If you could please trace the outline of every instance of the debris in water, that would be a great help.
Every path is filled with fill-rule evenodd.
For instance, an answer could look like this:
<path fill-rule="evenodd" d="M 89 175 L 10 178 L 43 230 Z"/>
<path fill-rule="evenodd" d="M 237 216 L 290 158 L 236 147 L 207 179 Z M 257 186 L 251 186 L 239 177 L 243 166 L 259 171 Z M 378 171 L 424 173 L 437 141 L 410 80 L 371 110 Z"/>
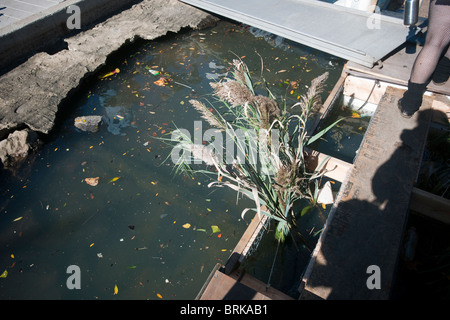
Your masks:
<path fill-rule="evenodd" d="M 108 183 L 111 183 L 116 181 L 120 179 L 120 177 L 116 177 L 112 178 Z"/>
<path fill-rule="evenodd" d="M 149 71 L 152 75 L 156 76 L 160 74 L 160 72 L 156 70 L 152 70 L 150 69 Z"/>
<path fill-rule="evenodd" d="M 211 226 L 212 232 L 213 234 L 221 231 L 219 227 L 215 225 L 213 225 Z"/>
<path fill-rule="evenodd" d="M 99 181 L 99 177 L 95 177 L 91 178 L 85 178 L 85 181 L 88 185 L 93 186 L 97 186 Z"/>
<path fill-rule="evenodd" d="M 333 195 L 332 191 L 331 184 L 328 180 L 324 185 L 322 189 L 319 190 L 317 202 L 324 205 L 331 204 L 334 202 Z"/>
<path fill-rule="evenodd" d="M 168 84 L 168 82 L 167 78 L 163 77 L 160 78 L 160 79 L 154 82 L 154 84 L 155 84 L 159 86 L 164 86 Z"/>
<path fill-rule="evenodd" d="M 117 68 L 115 70 L 104 75 L 99 77 L 99 79 L 102 79 L 113 75 L 120 72 L 120 70 L 121 69 Z"/>

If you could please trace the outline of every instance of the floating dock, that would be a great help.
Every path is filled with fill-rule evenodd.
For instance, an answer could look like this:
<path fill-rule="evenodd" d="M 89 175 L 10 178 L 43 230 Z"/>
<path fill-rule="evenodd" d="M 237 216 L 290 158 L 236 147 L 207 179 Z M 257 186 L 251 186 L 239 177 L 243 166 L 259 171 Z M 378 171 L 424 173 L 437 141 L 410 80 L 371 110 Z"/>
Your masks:
<path fill-rule="evenodd" d="M 402 16 L 390 16 L 377 13 L 373 4 L 371 12 L 315 0 L 225 0 L 181 0 L 181 1 L 221 16 L 256 27 L 271 33 L 357 63 L 368 67 L 372 67 L 393 50 L 400 46 L 408 38 L 413 35 L 408 28 L 404 26 Z"/>
<path fill-rule="evenodd" d="M 405 91 L 413 63 L 421 48 L 417 46 L 415 52 L 409 53 L 410 47 L 394 47 L 394 41 L 390 44 L 376 43 L 389 51 L 375 55 L 365 54 L 366 60 L 349 56 L 340 78 L 319 112 L 319 117 L 310 130 L 315 130 L 337 100 L 343 95 L 374 104 L 376 108 L 354 163 L 348 163 L 332 157 L 326 164 L 327 176 L 342 183 L 340 190 L 298 289 L 300 300 L 321 299 L 361 299 L 382 300 L 391 298 L 392 290 L 395 283 L 397 266 L 401 254 L 406 226 L 410 210 L 450 225 L 450 201 L 416 188 L 415 186 L 430 125 L 444 123 L 450 119 L 450 82 L 443 86 L 429 85 L 421 108 L 411 119 L 402 118 L 396 105 Z M 244 271 L 238 267 L 248 253 L 243 249 L 254 245 L 266 221 L 260 221 L 256 216 L 225 265 L 217 265 L 199 294 L 197 299 L 291 299 L 273 287 L 268 288 L 250 276 L 246 275 L 252 281 L 242 282 Z M 259 9 L 231 13 L 231 7 L 240 9 L 250 5 L 246 2 L 238 5 L 238 1 L 228 1 L 220 5 L 214 0 L 182 0 L 228 17 L 292 39 L 279 31 L 275 32 L 279 25 L 261 23 L 262 12 L 268 14 L 263 5 L 258 4 Z M 300 10 L 293 5 L 307 5 L 309 1 L 284 1 L 292 6 L 292 13 L 281 20 L 293 22 L 292 15 L 298 18 Z M 373 269 L 381 272 L 379 281 L 374 288 L 367 284 Z M 323 41 L 331 46 L 324 51 L 344 57 L 336 53 L 342 46 Z M 348 36 L 354 32 L 339 30 Z M 273 16 L 279 16 L 272 5 Z M 303 39 L 301 43 L 315 47 Z M 398 44 L 403 44 L 407 38 L 400 39 Z M 275 3 L 281 6 L 281 0 Z M 318 26 L 317 22 L 310 25 Z M 320 158 L 327 156 L 320 154 Z"/>

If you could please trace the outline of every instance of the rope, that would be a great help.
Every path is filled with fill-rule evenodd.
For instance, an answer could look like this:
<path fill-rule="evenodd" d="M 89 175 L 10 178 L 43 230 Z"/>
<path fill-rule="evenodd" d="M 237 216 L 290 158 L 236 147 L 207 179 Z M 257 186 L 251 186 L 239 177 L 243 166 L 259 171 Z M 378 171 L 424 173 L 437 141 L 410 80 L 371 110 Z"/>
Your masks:
<path fill-rule="evenodd" d="M 280 244 L 280 239 L 278 239 L 277 249 L 276 250 L 274 258 L 271 269 L 268 280 L 266 286 L 266 291 L 268 290 L 271 285 L 270 282 L 272 275 L 275 263 L 277 257 L 278 251 Z"/>

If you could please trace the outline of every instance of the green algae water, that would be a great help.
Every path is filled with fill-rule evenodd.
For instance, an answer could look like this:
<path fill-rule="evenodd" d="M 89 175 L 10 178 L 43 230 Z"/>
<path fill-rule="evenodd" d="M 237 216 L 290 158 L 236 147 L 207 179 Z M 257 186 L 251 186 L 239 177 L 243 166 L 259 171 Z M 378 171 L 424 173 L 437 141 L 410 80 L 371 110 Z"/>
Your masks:
<path fill-rule="evenodd" d="M 251 200 L 238 198 L 234 192 L 206 187 L 209 180 L 202 176 L 188 177 L 176 175 L 169 157 L 172 148 L 156 138 L 167 137 L 176 127 L 195 132 L 194 122 L 202 119 L 188 102 L 192 98 L 213 102 L 212 90 L 208 82 L 219 81 L 231 69 L 232 60 L 239 57 L 246 63 L 257 81 L 267 81 L 272 91 L 280 100 L 292 105 L 306 92 L 312 79 L 326 71 L 330 73 L 323 97 L 331 90 L 341 73 L 343 61 L 339 59 L 250 28 L 223 21 L 213 28 L 197 31 L 186 30 L 151 42 L 140 41 L 125 47 L 111 57 L 97 75 L 87 81 L 61 108 L 58 124 L 41 149 L 17 171 L 1 171 L 0 206 L 0 274 L 0 299 L 194 299 L 216 263 L 225 263 L 250 221 L 249 215 L 244 221 L 240 215 L 244 208 L 253 207 Z M 101 115 L 103 120 L 96 133 L 82 132 L 74 127 L 74 118 L 88 115 Z M 69 289 L 67 268 L 73 265 L 80 267 L 80 289 Z M 98 178 L 98 185 L 87 184 L 85 178 Z"/>

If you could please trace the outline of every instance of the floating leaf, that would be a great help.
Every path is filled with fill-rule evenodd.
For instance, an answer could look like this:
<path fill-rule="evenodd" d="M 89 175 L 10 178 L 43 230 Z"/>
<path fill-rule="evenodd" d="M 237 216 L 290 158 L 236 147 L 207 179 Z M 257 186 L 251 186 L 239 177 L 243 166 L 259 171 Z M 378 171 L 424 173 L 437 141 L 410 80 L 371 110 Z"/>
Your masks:
<path fill-rule="evenodd" d="M 13 220 L 13 222 L 15 222 L 20 220 L 24 217 L 20 216 L 22 217 L 19 217 Z"/>
<path fill-rule="evenodd" d="M 361 118 L 361 115 L 360 114 L 356 112 L 352 112 L 352 116 L 350 117 L 355 118 Z"/>
<path fill-rule="evenodd" d="M 313 207 L 313 205 L 309 205 L 305 207 L 304 207 L 301 212 L 300 216 L 302 216 L 309 212 Z"/>
<path fill-rule="evenodd" d="M 6 278 L 8 274 L 8 272 L 6 269 L 0 276 L 0 278 Z"/>
<path fill-rule="evenodd" d="M 114 295 L 117 295 L 118 293 L 118 288 L 117 283 L 114 287 Z"/>
<path fill-rule="evenodd" d="M 120 72 L 120 69 L 118 68 L 117 67 L 114 71 L 107 73 L 104 75 L 99 77 L 99 79 L 102 79 L 110 76 Z"/>
<path fill-rule="evenodd" d="M 163 298 L 161 294 L 158 293 L 156 294 L 158 298 L 162 299 Z"/>
<path fill-rule="evenodd" d="M 110 183 L 114 182 L 120 179 L 120 177 L 116 177 L 112 178 L 109 182 Z"/>
<path fill-rule="evenodd" d="M 159 86 L 165 86 L 168 82 L 166 78 L 162 77 L 160 79 L 154 82 L 154 84 L 158 85 Z"/>
<path fill-rule="evenodd" d="M 192 226 L 188 223 L 185 224 L 181 226 L 186 229 L 187 229 L 191 227 Z"/>
<path fill-rule="evenodd" d="M 95 244 L 93 243 L 89 245 L 91 246 L 89 247 L 91 247 Z"/>
<path fill-rule="evenodd" d="M 205 232 L 206 232 L 206 229 L 196 229 L 196 231 Z"/>
<path fill-rule="evenodd" d="M 221 231 L 219 227 L 215 225 L 213 225 L 211 226 L 212 232 L 213 234 Z"/>

